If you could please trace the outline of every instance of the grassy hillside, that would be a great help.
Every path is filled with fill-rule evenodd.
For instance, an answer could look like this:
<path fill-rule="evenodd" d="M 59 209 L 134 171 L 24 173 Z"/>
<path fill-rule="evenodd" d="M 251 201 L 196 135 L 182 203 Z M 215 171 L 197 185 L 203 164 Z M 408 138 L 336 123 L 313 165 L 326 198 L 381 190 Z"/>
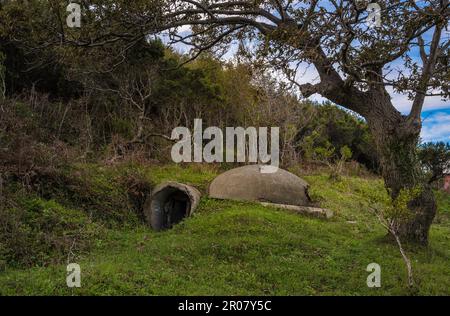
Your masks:
<path fill-rule="evenodd" d="M 345 177 L 341 181 L 332 182 L 326 174 L 303 176 L 311 185 L 311 195 L 320 205 L 334 210 L 337 216 L 328 221 L 305 217 L 256 204 L 214 200 L 204 197 L 196 214 L 168 232 L 155 233 L 145 227 L 136 209 L 140 197 L 129 189 L 145 183 L 156 184 L 166 180 L 176 180 L 195 185 L 205 192 L 208 183 L 219 173 L 211 167 L 149 166 L 145 167 L 126 164 L 112 167 L 93 165 L 79 165 L 65 171 L 69 185 L 63 181 L 50 187 L 40 186 L 39 194 L 35 196 L 10 188 L 17 209 L 24 213 L 37 212 L 55 220 L 50 228 L 43 222 L 28 221 L 29 225 L 19 236 L 35 237 L 38 230 L 47 233 L 43 240 L 57 240 L 58 234 L 73 230 L 81 235 L 67 247 L 55 248 L 52 242 L 52 251 L 29 249 L 37 257 L 28 263 L 8 252 L 11 247 L 40 247 L 30 242 L 3 245 L 5 257 L 0 275 L 0 295 L 257 295 L 353 295 L 450 294 L 450 196 L 438 194 L 440 210 L 431 232 L 431 243 L 428 249 L 407 248 L 412 261 L 418 287 L 415 292 L 407 289 L 405 268 L 397 247 L 385 239 L 386 232 L 368 210 L 369 203 L 384 193 L 382 180 Z M 82 288 L 69 290 L 66 285 L 66 261 L 80 263 L 82 270 Z M 382 269 L 382 288 L 372 290 L 366 286 L 367 265 L 373 262 L 380 264 Z M 133 185 L 124 186 L 130 179 L 134 180 Z M 134 205 L 129 199 L 134 196 Z M 52 227 L 59 227 L 60 233 Z"/>

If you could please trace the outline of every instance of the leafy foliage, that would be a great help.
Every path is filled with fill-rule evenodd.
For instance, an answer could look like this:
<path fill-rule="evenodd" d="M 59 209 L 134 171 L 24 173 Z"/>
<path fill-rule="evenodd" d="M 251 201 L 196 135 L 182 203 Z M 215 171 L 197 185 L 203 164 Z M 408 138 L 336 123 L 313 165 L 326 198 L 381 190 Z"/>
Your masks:
<path fill-rule="evenodd" d="M 450 143 L 439 142 L 435 143 L 430 142 L 421 145 L 419 151 L 419 157 L 421 161 L 423 166 L 429 174 L 429 182 L 431 183 L 436 181 L 442 178 L 445 173 L 450 173 Z"/>

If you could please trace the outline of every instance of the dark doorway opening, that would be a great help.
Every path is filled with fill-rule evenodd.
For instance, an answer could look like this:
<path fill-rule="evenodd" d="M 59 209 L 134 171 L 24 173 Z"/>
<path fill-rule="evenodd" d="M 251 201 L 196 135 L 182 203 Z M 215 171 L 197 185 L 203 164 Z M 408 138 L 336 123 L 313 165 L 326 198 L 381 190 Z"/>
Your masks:
<path fill-rule="evenodd" d="M 166 200 L 164 204 L 164 228 L 167 229 L 171 228 L 175 225 L 182 221 L 188 214 L 190 209 L 190 200 L 188 196 L 184 193 L 180 191 L 176 191 L 169 195 Z"/>

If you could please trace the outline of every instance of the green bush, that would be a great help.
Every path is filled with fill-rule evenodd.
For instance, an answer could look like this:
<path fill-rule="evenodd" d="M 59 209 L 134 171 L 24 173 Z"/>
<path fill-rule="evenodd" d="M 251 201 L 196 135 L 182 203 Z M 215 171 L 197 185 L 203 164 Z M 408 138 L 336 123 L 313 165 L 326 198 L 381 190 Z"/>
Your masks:
<path fill-rule="evenodd" d="M 93 220 L 101 222 L 109 227 L 127 224 L 136 224 L 139 220 L 139 210 L 134 208 L 134 202 L 129 199 L 129 189 L 132 184 L 133 174 L 120 174 L 113 169 L 102 168 L 97 165 L 84 165 L 81 167 L 72 167 L 67 170 L 58 170 L 40 174 L 36 179 L 34 184 L 35 190 L 41 196 L 48 200 L 53 199 L 70 208 L 82 209 L 93 218 Z"/>
<path fill-rule="evenodd" d="M 0 270 L 10 267 L 44 266 L 62 262 L 89 251 L 92 245 L 106 236 L 108 229 L 115 228 L 135 227 L 143 224 L 143 204 L 153 188 L 152 182 L 138 169 L 132 166 L 114 167 L 104 167 L 92 164 L 84 164 L 60 169 L 37 170 L 29 177 L 26 185 L 11 178 L 7 180 L 4 195 L 0 195 Z"/>
<path fill-rule="evenodd" d="M 16 196 L 17 203 L 9 203 L 8 206 L 0 209 L 0 270 L 7 266 L 43 266 L 62 262 L 73 258 L 87 251 L 91 246 L 96 237 L 100 236 L 102 231 L 101 226 L 93 222 L 89 216 L 81 211 L 67 208 L 52 200 L 48 201 L 35 197 Z"/>

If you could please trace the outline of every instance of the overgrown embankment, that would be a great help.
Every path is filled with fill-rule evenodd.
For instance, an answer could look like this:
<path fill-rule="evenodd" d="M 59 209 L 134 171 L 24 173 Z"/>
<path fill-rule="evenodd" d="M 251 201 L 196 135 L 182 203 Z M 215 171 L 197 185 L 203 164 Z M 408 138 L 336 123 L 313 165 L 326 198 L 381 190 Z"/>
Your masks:
<path fill-rule="evenodd" d="M 406 272 L 397 247 L 384 238 L 386 233 L 368 209 L 373 200 L 384 193 L 383 182 L 375 178 L 344 177 L 339 181 L 330 181 L 327 174 L 303 176 L 311 185 L 311 195 L 318 203 L 335 211 L 337 216 L 331 221 L 308 218 L 255 204 L 212 200 L 204 197 L 196 214 L 171 230 L 163 233 L 154 233 L 144 226 L 139 209 L 143 194 L 154 184 L 169 180 L 193 184 L 203 191 L 219 171 L 209 166 L 180 167 L 176 166 L 135 165 L 127 163 L 111 166 L 84 164 L 72 166 L 54 179 L 60 182 L 53 183 L 48 178 L 44 183 L 27 189 L 20 185 L 6 188 L 8 203 L 2 212 L 2 272 L 0 276 L 0 295 L 30 294 L 128 295 L 145 294 L 258 295 L 297 294 L 313 295 L 322 294 L 364 295 L 411 294 L 406 285 Z M 431 232 L 431 244 L 429 249 L 407 248 L 412 260 L 420 294 L 449 294 L 450 282 L 450 216 L 448 195 L 439 194 L 440 213 Z M 82 287 L 78 289 L 67 289 L 65 265 L 67 261 L 80 263 L 82 270 Z M 365 269 L 372 261 L 382 266 L 382 288 L 370 290 L 366 284 L 367 273 Z"/>

